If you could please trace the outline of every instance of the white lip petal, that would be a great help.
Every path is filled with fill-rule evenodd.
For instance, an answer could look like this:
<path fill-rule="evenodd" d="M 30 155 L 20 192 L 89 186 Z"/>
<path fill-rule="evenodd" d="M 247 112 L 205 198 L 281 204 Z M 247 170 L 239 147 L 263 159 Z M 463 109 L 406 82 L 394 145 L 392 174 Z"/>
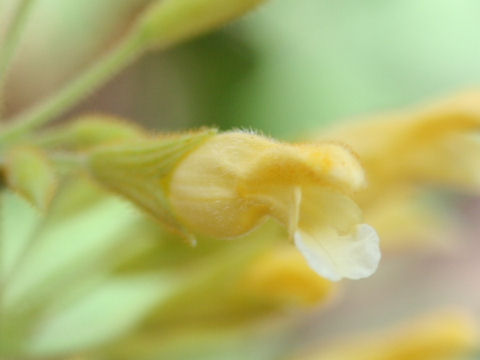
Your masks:
<path fill-rule="evenodd" d="M 340 235 L 332 229 L 326 229 L 320 232 L 313 234 L 306 233 L 301 230 L 297 231 L 294 236 L 295 243 L 297 247 L 303 255 L 312 269 L 320 275 L 333 281 L 338 281 L 343 278 L 355 279 L 359 279 L 371 276 L 376 270 L 381 257 L 379 245 L 379 239 L 375 230 L 369 224 L 359 224 L 351 234 L 345 235 Z"/>

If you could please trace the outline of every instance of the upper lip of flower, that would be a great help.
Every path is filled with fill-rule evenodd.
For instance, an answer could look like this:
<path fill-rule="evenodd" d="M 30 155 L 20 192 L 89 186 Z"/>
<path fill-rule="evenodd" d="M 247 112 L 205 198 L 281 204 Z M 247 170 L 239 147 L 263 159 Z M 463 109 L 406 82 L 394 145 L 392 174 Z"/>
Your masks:
<path fill-rule="evenodd" d="M 258 188 L 263 184 L 267 186 L 282 185 L 300 186 L 305 185 L 328 186 L 349 193 L 362 189 L 365 185 L 365 174 L 355 153 L 349 148 L 343 144 L 330 142 L 325 142 L 314 144 L 297 144 L 293 145 L 277 143 L 273 143 L 271 147 L 258 154 L 257 158 L 253 160 L 238 189 L 239 193 L 250 193 L 251 189 Z"/>

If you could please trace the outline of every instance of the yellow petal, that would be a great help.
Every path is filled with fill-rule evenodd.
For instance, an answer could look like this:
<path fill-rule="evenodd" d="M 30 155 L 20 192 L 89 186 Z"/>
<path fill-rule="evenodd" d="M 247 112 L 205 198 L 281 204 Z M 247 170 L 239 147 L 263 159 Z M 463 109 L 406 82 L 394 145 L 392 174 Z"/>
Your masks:
<path fill-rule="evenodd" d="M 447 135 L 442 138 L 427 144 L 414 154 L 407 158 L 408 168 L 411 178 L 424 182 L 435 183 L 442 185 L 450 186 L 459 190 L 466 190 L 476 193 L 480 193 L 480 127 L 478 133 L 466 133 L 460 132 Z"/>
<path fill-rule="evenodd" d="M 246 177 L 248 168 L 257 155 L 272 145 L 267 139 L 253 135 L 240 133 L 229 133 L 216 136 L 205 143 L 186 157 L 177 167 L 170 178 L 169 197 L 173 211 L 183 224 L 195 232 L 215 237 L 224 238 L 238 236 L 246 233 L 259 224 L 267 213 L 268 209 L 266 205 L 255 200 L 239 195 L 238 190 L 239 182 Z"/>
<path fill-rule="evenodd" d="M 352 232 L 355 226 L 363 222 L 363 216 L 362 211 L 358 205 L 354 202 L 352 198 L 338 191 L 327 187 L 305 187 L 303 193 L 300 214 L 299 228 L 308 231 L 314 232 L 321 228 L 330 227 L 334 228 L 338 233 L 344 235 Z"/>
<path fill-rule="evenodd" d="M 251 193 L 258 189 L 263 189 L 280 185 L 286 186 L 311 184 L 329 186 L 348 192 L 353 192 L 365 187 L 365 174 L 356 155 L 346 146 L 338 143 L 298 144 L 291 145 L 272 142 L 270 146 L 257 153 L 255 161 L 251 161 L 244 185 L 246 192 Z"/>

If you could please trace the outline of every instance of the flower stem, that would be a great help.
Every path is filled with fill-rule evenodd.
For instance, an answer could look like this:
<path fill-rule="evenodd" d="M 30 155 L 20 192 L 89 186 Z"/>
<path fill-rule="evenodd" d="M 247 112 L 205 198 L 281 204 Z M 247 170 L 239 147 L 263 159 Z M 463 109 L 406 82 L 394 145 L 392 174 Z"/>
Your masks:
<path fill-rule="evenodd" d="M 106 54 L 97 62 L 92 65 L 61 89 L 55 94 L 32 108 L 18 115 L 11 120 L 10 125 L 3 129 L 0 135 L 0 143 L 8 143 L 47 123 L 62 114 L 82 100 L 101 85 L 110 79 L 139 56 L 144 49 L 144 40 L 142 32 L 134 31 L 125 38 L 112 50 Z"/>
<path fill-rule="evenodd" d="M 13 17 L 12 23 L 7 32 L 2 46 L 0 49 L 0 107 L 3 106 L 3 91 L 8 71 L 13 57 L 18 46 L 24 29 L 32 8 L 33 0 L 21 0 L 18 5 Z"/>

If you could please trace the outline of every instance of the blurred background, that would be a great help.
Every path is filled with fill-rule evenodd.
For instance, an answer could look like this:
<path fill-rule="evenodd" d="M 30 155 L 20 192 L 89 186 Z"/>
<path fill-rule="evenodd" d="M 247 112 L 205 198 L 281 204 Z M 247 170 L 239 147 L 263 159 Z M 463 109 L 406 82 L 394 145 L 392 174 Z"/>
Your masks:
<path fill-rule="evenodd" d="M 404 108 L 460 91 L 478 88 L 480 83 L 480 2 L 473 0 L 336 1 L 316 0 L 270 0 L 255 11 L 219 30 L 189 41 L 164 52 L 149 52 L 59 120 L 65 120 L 87 112 L 111 114 L 137 122 L 155 131 L 183 130 L 207 125 L 226 129 L 237 128 L 256 129 L 280 139 L 295 140 L 342 121 Z M 413 251 L 404 250 L 387 253 L 377 274 L 367 280 L 349 283 L 341 300 L 324 312 L 302 315 L 291 332 L 297 343 L 312 345 L 327 342 L 333 338 L 393 324 L 398 320 L 415 316 L 439 307 L 461 307 L 475 314 L 475 321 L 480 320 L 480 250 L 479 233 L 480 199 L 476 196 L 450 192 L 446 197 L 457 226 L 448 246 L 435 246 Z M 56 90 L 118 40 L 149 0 L 85 0 L 79 1 L 37 0 L 7 81 L 4 99 L 4 114 L 12 116 Z M 15 6 L 16 0 L 0 0 L 0 39 Z"/>
<path fill-rule="evenodd" d="M 212 125 L 226 129 L 234 127 L 255 128 L 277 137 L 294 138 L 313 129 L 349 117 L 375 113 L 400 108 L 477 85 L 480 80 L 480 49 L 478 45 L 480 4 L 476 0 L 370 1 L 360 3 L 356 1 L 274 0 L 223 29 L 188 42 L 164 53 L 150 52 L 82 104 L 75 112 L 86 111 L 108 112 L 143 123 L 154 129 L 185 129 L 193 126 Z M 37 0 L 8 82 L 6 105 L 7 113 L 11 114 L 45 96 L 70 78 L 114 42 L 122 34 L 148 0 L 63 1 L 53 0 Z M 9 12 L 16 0 L 3 0 L 0 25 L 6 25 Z"/>

